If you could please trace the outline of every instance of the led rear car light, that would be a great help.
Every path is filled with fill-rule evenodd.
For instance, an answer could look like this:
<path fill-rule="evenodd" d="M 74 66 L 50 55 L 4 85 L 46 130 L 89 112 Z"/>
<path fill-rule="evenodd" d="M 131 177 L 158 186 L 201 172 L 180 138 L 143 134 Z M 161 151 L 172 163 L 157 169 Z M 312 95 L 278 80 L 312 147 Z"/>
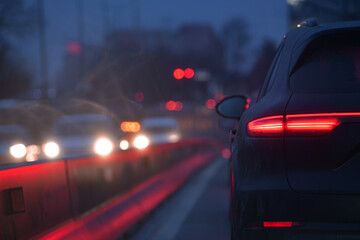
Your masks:
<path fill-rule="evenodd" d="M 263 136 L 282 136 L 284 133 L 284 124 L 283 117 L 282 115 L 278 115 L 276 116 L 266 117 L 257 119 L 252 121 L 248 123 L 248 132 L 250 136 L 260 137 Z"/>
<path fill-rule="evenodd" d="M 301 225 L 297 222 L 287 221 L 264 221 L 263 223 L 263 227 L 270 227 L 274 228 L 279 227 L 295 227 Z"/>
<path fill-rule="evenodd" d="M 339 125 L 344 122 L 348 122 L 353 120 L 357 123 L 360 119 L 360 112 L 348 112 L 346 113 L 323 113 L 301 114 L 289 114 L 284 117 L 280 115 L 273 116 L 256 119 L 248 123 L 248 130 L 249 136 L 256 137 L 265 137 L 269 136 L 273 137 L 280 136 L 322 136 L 327 134 Z"/>
<path fill-rule="evenodd" d="M 324 135 L 328 133 L 334 129 L 334 128 L 340 124 L 340 120 L 338 118 L 330 116 L 322 116 L 314 115 L 308 114 L 310 115 L 290 115 L 286 116 L 286 121 L 285 128 L 287 136 L 300 135 L 306 135 L 315 136 Z"/>

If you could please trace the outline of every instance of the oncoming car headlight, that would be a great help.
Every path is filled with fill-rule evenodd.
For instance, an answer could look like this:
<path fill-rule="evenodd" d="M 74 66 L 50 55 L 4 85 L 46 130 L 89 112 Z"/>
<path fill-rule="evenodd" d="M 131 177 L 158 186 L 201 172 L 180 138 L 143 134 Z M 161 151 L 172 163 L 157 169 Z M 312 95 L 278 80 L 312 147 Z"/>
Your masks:
<path fill-rule="evenodd" d="M 95 153 L 101 155 L 101 156 L 105 156 L 111 153 L 113 149 L 113 144 L 109 139 L 105 138 L 100 138 L 95 142 L 94 146 L 94 149 Z"/>
<path fill-rule="evenodd" d="M 50 158 L 54 158 L 58 156 L 60 152 L 60 149 L 58 144 L 54 142 L 47 142 L 47 143 L 43 145 L 43 150 L 46 156 Z"/>
<path fill-rule="evenodd" d="M 143 135 L 140 135 L 136 137 L 134 141 L 134 146 L 138 149 L 145 149 L 150 143 L 149 138 Z"/>
<path fill-rule="evenodd" d="M 119 146 L 121 150 L 127 150 L 129 147 L 129 142 L 127 140 L 123 140 L 121 141 Z"/>
<path fill-rule="evenodd" d="M 23 144 L 14 144 L 16 145 L 12 145 L 9 149 L 10 154 L 15 158 L 20 159 L 18 158 L 23 158 L 26 154 L 26 146 Z"/>

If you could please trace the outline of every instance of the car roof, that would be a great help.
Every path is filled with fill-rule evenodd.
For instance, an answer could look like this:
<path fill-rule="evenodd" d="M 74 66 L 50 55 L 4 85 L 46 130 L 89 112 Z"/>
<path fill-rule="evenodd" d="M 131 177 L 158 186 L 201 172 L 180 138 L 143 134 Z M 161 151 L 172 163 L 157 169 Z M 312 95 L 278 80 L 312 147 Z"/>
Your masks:
<path fill-rule="evenodd" d="M 360 30 L 360 21 L 349 21 L 345 22 L 337 22 L 324 24 L 320 24 L 315 26 L 303 26 L 295 28 L 287 33 L 285 36 L 287 38 L 289 37 L 298 39 L 299 40 L 295 42 L 296 45 L 301 44 L 302 44 L 303 41 L 307 41 L 308 37 L 314 35 L 320 35 L 328 33 L 346 31 L 356 30 Z"/>
<path fill-rule="evenodd" d="M 347 22 L 337 22 L 325 24 L 321 24 L 314 26 L 304 26 L 298 27 L 294 29 L 287 33 L 284 37 L 286 40 L 286 44 L 293 54 L 292 59 L 292 68 L 304 50 L 309 43 L 315 39 L 323 35 L 337 33 L 354 31 L 355 30 L 360 31 L 360 21 L 349 21 Z"/>
<path fill-rule="evenodd" d="M 338 22 L 325 24 L 321 24 L 313 26 L 303 26 L 295 28 L 287 33 L 284 37 L 282 46 L 281 53 L 279 68 L 277 72 L 277 76 L 273 85 L 271 92 L 276 95 L 280 92 L 291 92 L 289 88 L 289 83 L 288 78 L 295 66 L 299 59 L 310 42 L 319 37 L 324 35 L 329 34 L 344 32 L 348 32 L 356 30 L 360 30 L 360 21 L 352 21 L 350 22 Z"/>

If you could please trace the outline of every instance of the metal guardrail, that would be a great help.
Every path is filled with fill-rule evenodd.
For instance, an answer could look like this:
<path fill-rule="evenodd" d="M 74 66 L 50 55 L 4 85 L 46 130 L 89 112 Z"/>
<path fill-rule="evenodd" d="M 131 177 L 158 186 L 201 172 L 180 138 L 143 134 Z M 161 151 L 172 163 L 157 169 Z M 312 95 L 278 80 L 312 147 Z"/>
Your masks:
<path fill-rule="evenodd" d="M 211 152 L 212 154 L 220 152 L 221 144 L 214 140 L 201 138 L 185 139 L 177 143 L 152 146 L 142 151 L 132 150 L 115 153 L 106 157 L 94 156 L 53 161 L 41 161 L 27 165 L 8 167 L 0 170 L 0 202 L 3 206 L 0 210 L 0 239 L 21 239 L 41 236 L 51 230 L 58 229 L 65 224 L 98 211 L 104 203 L 106 203 L 120 195 L 133 191 L 136 187 L 165 172 L 175 168 L 170 176 L 175 176 L 176 169 L 175 167 L 197 155 Z M 200 166 L 196 166 L 190 172 L 194 171 Z M 184 181 L 189 174 L 182 177 Z M 171 194 L 170 190 L 164 197 Z"/>

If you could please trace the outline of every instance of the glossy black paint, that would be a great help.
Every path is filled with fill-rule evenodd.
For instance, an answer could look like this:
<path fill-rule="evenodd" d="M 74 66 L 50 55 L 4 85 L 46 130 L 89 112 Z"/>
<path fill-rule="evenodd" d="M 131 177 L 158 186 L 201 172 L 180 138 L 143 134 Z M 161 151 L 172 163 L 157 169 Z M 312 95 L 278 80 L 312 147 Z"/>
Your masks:
<path fill-rule="evenodd" d="M 354 122 L 341 125 L 326 136 L 318 137 L 249 137 L 247 130 L 247 124 L 251 121 L 258 118 L 277 115 L 309 113 L 344 112 L 360 112 L 360 94 L 306 94 L 294 93 L 289 86 L 289 76 L 297 61 L 308 44 L 317 37 L 332 33 L 360 30 L 360 21 L 349 23 L 338 23 L 324 26 L 306 27 L 297 28 L 287 34 L 281 44 L 259 95 L 257 102 L 242 114 L 232 147 L 232 176 L 231 205 L 232 239 L 305 239 L 325 237 L 321 239 L 355 239 L 360 238 L 360 207 L 360 169 L 360 123 Z M 271 229 L 261 227 L 262 221 L 293 221 L 301 223 L 300 227 Z"/>

